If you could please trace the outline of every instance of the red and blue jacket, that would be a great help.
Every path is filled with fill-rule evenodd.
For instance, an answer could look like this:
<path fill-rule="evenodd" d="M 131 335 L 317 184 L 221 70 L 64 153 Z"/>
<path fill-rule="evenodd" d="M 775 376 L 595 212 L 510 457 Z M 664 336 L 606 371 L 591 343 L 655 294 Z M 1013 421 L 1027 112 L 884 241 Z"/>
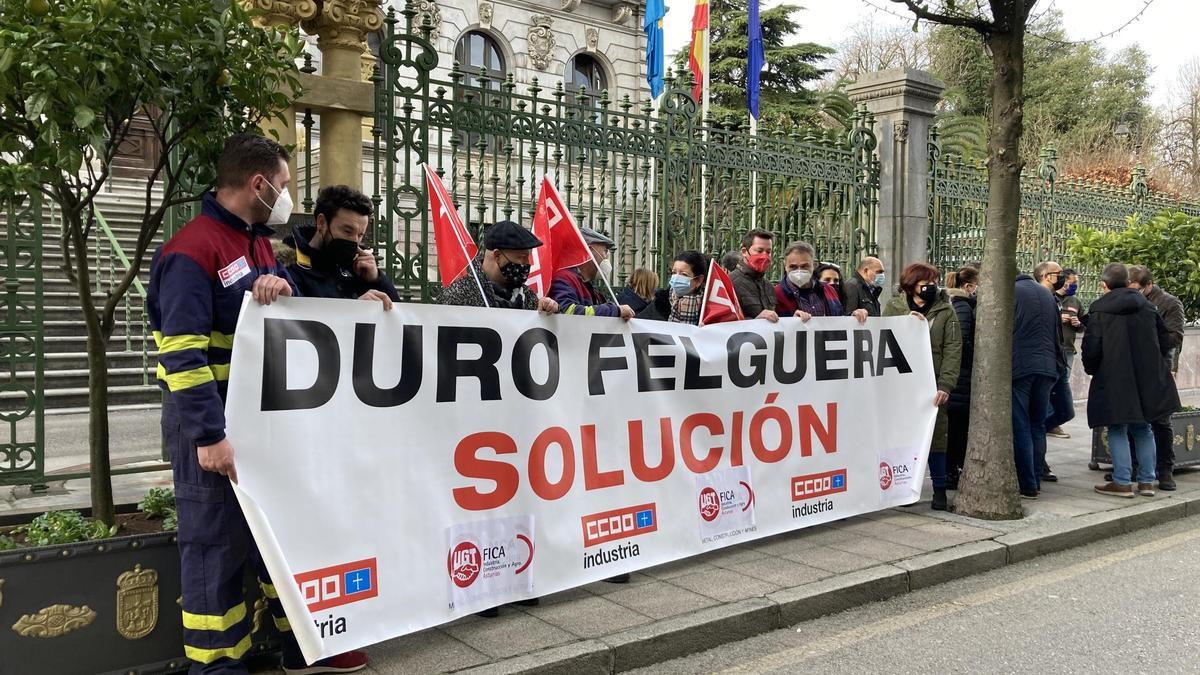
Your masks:
<path fill-rule="evenodd" d="M 213 192 L 202 199 L 202 212 L 154 253 L 146 305 L 158 353 L 157 380 L 179 412 L 183 434 L 199 446 L 215 444 L 225 438 L 224 400 L 226 395 L 234 333 L 245 294 L 259 275 L 272 274 L 286 279 L 298 296 L 294 283 L 276 259 L 269 238 L 274 231 L 263 225 L 251 226 L 219 204 Z"/>
<path fill-rule="evenodd" d="M 553 276 L 549 296 L 557 302 L 561 313 L 573 315 L 601 316 L 616 317 L 620 316 L 620 306 L 607 301 L 591 283 L 585 280 L 575 267 L 558 270 Z"/>

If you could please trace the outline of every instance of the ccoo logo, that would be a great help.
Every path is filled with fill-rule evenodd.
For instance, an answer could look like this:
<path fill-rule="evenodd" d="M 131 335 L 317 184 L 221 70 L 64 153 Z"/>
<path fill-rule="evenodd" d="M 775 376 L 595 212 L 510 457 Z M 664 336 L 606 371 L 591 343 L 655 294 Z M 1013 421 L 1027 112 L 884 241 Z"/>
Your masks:
<path fill-rule="evenodd" d="M 710 522 L 716 519 L 720 512 L 720 499 L 716 491 L 711 487 L 704 487 L 699 494 L 699 511 L 702 518 L 706 521 Z"/>
<path fill-rule="evenodd" d="M 891 466 L 885 462 L 881 462 L 879 466 L 879 481 L 881 489 L 886 490 L 890 488 L 893 482 L 893 474 Z"/>
<path fill-rule="evenodd" d="M 469 541 L 463 541 L 451 550 L 448 557 L 448 570 L 452 581 L 458 588 L 467 588 L 478 578 L 481 567 L 481 552 L 475 544 Z"/>

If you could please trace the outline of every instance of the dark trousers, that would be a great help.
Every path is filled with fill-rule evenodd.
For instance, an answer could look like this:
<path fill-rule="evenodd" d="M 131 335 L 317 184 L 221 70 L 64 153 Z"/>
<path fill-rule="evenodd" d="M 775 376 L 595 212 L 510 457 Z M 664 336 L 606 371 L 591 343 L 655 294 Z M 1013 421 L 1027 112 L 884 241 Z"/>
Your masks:
<path fill-rule="evenodd" d="M 948 406 L 947 473 L 950 477 L 956 478 L 960 476 L 964 465 L 969 429 L 969 406 Z"/>
<path fill-rule="evenodd" d="M 178 410 L 169 397 L 162 411 L 162 431 L 171 455 L 178 522 L 178 547 L 180 552 L 185 655 L 192 660 L 191 674 L 247 673 L 241 661 L 251 646 L 252 613 L 246 605 L 243 586 L 247 564 L 253 565 L 276 626 L 283 635 L 285 657 L 291 661 L 301 656 L 289 624 L 227 477 L 200 469 L 195 445 L 181 433 Z"/>
<path fill-rule="evenodd" d="M 1169 417 L 1151 423 L 1152 431 L 1155 439 L 1156 451 L 1157 475 L 1162 476 L 1164 471 L 1171 471 L 1175 460 L 1174 449 L 1174 432 Z"/>
<path fill-rule="evenodd" d="M 1073 399 L 1070 387 L 1070 371 L 1062 370 L 1051 391 L 1048 411 L 1045 423 L 1046 429 L 1053 429 L 1073 419 L 1075 415 Z"/>
<path fill-rule="evenodd" d="M 1045 465 L 1046 445 L 1046 412 L 1049 408 L 1050 393 L 1058 376 L 1031 375 L 1012 380 L 1012 414 L 1014 457 L 1020 489 L 1024 491 L 1034 491 L 1039 489 L 1042 469 Z"/>

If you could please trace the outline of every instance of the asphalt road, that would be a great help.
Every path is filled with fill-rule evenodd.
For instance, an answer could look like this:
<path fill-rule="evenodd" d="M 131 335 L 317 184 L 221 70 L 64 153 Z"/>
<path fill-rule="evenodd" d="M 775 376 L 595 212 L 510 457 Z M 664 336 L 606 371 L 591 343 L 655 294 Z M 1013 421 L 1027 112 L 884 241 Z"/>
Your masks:
<path fill-rule="evenodd" d="M 1121 673 L 1200 673 L 1200 517 L 1189 518 L 855 609 L 637 671 L 643 673 Z"/>

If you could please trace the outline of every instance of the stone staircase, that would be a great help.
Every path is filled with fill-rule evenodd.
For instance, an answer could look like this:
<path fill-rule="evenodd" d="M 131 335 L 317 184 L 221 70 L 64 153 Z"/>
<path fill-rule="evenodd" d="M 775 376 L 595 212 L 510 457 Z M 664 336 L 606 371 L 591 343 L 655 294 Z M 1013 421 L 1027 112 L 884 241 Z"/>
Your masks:
<path fill-rule="evenodd" d="M 44 238 L 43 254 L 44 288 L 43 298 L 45 347 L 44 386 L 47 414 L 85 411 L 89 401 L 86 344 L 87 339 L 77 293 L 63 269 L 63 256 L 59 245 L 60 221 L 55 210 L 47 207 L 44 212 L 43 228 Z M 148 321 L 144 320 L 144 301 L 135 286 L 128 293 L 128 311 L 124 300 L 117 310 L 117 325 L 109 345 L 109 410 L 156 407 L 161 404 L 161 394 L 154 382 L 156 355 Z M 146 183 L 136 180 L 112 178 L 107 189 L 97 196 L 98 207 L 128 257 L 133 254 L 144 205 Z M 93 293 L 98 305 L 105 300 L 109 284 L 108 245 L 101 247 L 101 260 L 92 260 L 93 288 L 97 273 L 103 271 L 101 291 Z M 144 286 L 149 282 L 149 253 L 140 276 Z M 161 235 L 151 247 L 151 253 L 161 240 Z M 121 271 L 120 263 L 114 260 L 115 270 Z"/>

